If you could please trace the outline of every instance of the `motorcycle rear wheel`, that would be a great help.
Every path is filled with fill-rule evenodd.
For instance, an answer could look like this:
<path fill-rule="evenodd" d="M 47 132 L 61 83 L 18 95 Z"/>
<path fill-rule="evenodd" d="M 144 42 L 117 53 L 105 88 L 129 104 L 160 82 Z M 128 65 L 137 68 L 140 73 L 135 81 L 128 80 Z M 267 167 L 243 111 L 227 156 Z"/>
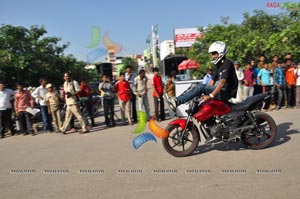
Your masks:
<path fill-rule="evenodd" d="M 184 157 L 190 155 L 194 152 L 198 145 L 200 138 L 199 134 L 192 126 L 188 126 L 182 141 L 180 139 L 181 134 L 183 129 L 178 125 L 170 125 L 166 127 L 166 129 L 169 133 L 168 137 L 162 140 L 162 143 L 166 151 L 170 154 L 176 157 Z"/>
<path fill-rule="evenodd" d="M 251 135 L 244 133 L 241 138 L 244 144 L 248 146 L 250 148 L 256 150 L 265 148 L 269 146 L 274 140 L 276 136 L 277 131 L 277 127 L 275 122 L 271 116 L 265 113 L 261 112 L 258 112 L 254 114 L 256 121 L 257 121 L 258 129 L 254 130 L 252 130 L 253 135 L 249 136 Z"/>

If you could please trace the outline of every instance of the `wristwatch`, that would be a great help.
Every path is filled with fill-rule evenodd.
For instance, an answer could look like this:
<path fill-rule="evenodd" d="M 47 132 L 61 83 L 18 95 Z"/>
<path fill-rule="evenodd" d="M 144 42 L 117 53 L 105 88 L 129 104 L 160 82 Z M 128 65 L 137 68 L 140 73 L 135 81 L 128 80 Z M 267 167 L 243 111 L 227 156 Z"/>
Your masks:
<path fill-rule="evenodd" d="M 209 95 L 213 100 L 214 96 L 211 92 Z"/>

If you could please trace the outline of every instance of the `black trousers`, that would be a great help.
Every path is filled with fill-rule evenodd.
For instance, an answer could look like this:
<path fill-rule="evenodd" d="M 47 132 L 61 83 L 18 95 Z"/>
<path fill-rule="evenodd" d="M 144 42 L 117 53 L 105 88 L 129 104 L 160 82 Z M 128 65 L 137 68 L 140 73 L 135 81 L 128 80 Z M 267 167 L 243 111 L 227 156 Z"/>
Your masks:
<path fill-rule="evenodd" d="M 7 123 L 7 110 L 0 110 L 0 130 L 1 136 L 4 136 L 5 135 L 5 131 Z"/>
<path fill-rule="evenodd" d="M 266 86 L 261 86 L 262 90 L 262 94 L 263 93 L 271 91 L 272 87 L 273 86 L 268 85 Z M 269 100 L 265 103 L 263 104 L 262 109 L 269 109 L 270 105 L 272 99 Z"/>
<path fill-rule="evenodd" d="M 105 99 L 104 97 L 103 102 L 104 110 L 105 120 L 105 124 L 108 125 L 110 124 L 110 122 L 114 123 L 114 98 L 110 99 Z"/>
<path fill-rule="evenodd" d="M 7 125 L 12 133 L 13 134 L 15 134 L 15 130 L 13 125 L 12 116 L 12 108 L 8 109 L 7 110 L 7 122 L 6 120 L 7 124 L 6 127 Z"/>
<path fill-rule="evenodd" d="M 162 95 L 158 98 L 156 97 L 152 97 L 154 98 L 155 114 L 156 120 L 165 120 L 164 104 L 164 99 Z"/>
<path fill-rule="evenodd" d="M 21 125 L 21 131 L 29 133 L 33 133 L 31 118 L 31 116 L 28 112 L 22 111 L 18 113 L 18 117 L 20 121 Z"/>
<path fill-rule="evenodd" d="M 87 101 L 82 103 L 82 106 L 81 111 L 83 115 L 84 118 L 86 119 L 83 119 L 87 121 L 85 121 L 87 124 L 85 125 L 88 125 L 88 120 L 87 117 L 88 115 L 90 118 L 92 126 L 93 125 L 95 125 L 94 117 L 93 112 L 93 105 L 91 100 L 89 100 Z"/>
<path fill-rule="evenodd" d="M 261 94 L 262 93 L 262 89 L 261 85 L 254 85 L 254 91 L 253 95 Z"/>
<path fill-rule="evenodd" d="M 131 105 L 132 113 L 132 117 L 135 123 L 136 121 L 137 123 L 137 118 L 136 103 L 136 97 L 133 93 L 131 96 L 132 96 L 131 99 Z"/>
<path fill-rule="evenodd" d="M 1 110 L 0 111 L 0 133 L 3 137 L 5 134 L 5 129 L 8 127 L 10 130 L 13 136 L 15 133 L 15 132 L 12 121 L 12 109 L 10 108 L 11 109 Z"/>
<path fill-rule="evenodd" d="M 292 106 L 291 107 L 295 105 L 295 99 L 296 99 L 295 97 L 296 89 L 295 85 L 288 85 L 287 88 L 287 96 L 288 106 Z"/>

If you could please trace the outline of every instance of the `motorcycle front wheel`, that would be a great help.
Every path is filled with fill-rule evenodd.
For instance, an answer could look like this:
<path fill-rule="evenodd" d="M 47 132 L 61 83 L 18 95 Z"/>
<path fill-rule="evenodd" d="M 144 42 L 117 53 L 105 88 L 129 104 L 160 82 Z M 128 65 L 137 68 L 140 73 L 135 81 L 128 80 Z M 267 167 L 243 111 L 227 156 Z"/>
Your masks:
<path fill-rule="evenodd" d="M 198 133 L 193 127 L 192 125 L 188 126 L 188 127 L 185 132 L 182 140 L 180 139 L 182 135 L 183 131 L 179 125 L 170 125 L 166 127 L 166 129 L 169 133 L 168 137 L 162 140 L 163 145 L 166 151 L 170 154 L 176 157 L 184 157 L 189 155 L 193 153 L 197 147 L 199 142 L 200 137 Z"/>

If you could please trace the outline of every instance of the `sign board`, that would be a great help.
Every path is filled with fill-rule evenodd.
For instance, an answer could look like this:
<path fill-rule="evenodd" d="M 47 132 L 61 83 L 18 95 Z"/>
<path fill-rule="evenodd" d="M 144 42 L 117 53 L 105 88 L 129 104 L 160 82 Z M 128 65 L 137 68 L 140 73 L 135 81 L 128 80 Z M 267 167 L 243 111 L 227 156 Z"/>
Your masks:
<path fill-rule="evenodd" d="M 197 28 L 188 28 L 184 29 L 175 29 L 174 32 L 174 37 L 176 47 L 189 47 L 193 45 L 196 41 L 197 38 L 202 38 L 204 37 L 204 33 L 199 31 Z"/>

